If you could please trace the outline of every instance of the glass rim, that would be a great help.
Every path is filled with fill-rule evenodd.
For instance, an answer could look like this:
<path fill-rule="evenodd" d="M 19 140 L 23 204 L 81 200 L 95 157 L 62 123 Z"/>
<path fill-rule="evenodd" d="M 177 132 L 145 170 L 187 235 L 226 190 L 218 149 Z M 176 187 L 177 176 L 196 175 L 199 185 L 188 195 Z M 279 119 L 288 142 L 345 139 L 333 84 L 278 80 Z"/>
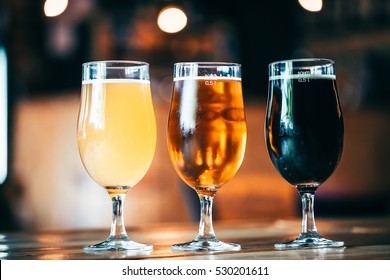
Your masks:
<path fill-rule="evenodd" d="M 100 61 L 94 61 L 86 62 L 82 64 L 82 74 L 81 79 L 83 83 L 87 83 L 87 81 L 102 80 L 124 80 L 128 79 L 133 80 L 137 80 L 150 81 L 149 67 L 148 63 L 142 61 L 128 60 L 102 60 Z"/>
<path fill-rule="evenodd" d="M 197 65 L 206 67 L 209 66 L 209 67 L 216 66 L 236 66 L 241 67 L 241 65 L 240 63 L 232 62 L 223 62 L 219 61 L 215 62 L 209 61 L 200 61 L 188 62 L 182 61 L 184 62 L 178 62 L 174 63 L 174 66 L 181 65 L 185 66 L 188 65 Z"/>
<path fill-rule="evenodd" d="M 131 67 L 149 66 L 149 63 L 143 61 L 129 60 L 98 60 L 94 61 L 90 61 L 82 63 L 82 67 L 85 67 L 91 65 L 102 65 L 102 64 L 106 65 L 106 66 L 110 64 L 119 64 L 115 67 Z M 109 67 L 113 67 L 115 66 L 107 66 Z"/>
<path fill-rule="evenodd" d="M 228 79 L 241 80 L 241 64 L 237 63 L 231 62 L 196 61 L 194 62 L 178 62 L 174 64 L 174 71 L 173 75 L 174 77 L 174 81 L 186 79 L 194 79 L 192 78 L 201 79 L 203 78 L 208 79 Z"/>
<path fill-rule="evenodd" d="M 323 58 L 319 57 L 321 58 L 299 58 L 280 60 L 269 63 L 269 67 L 271 67 L 278 64 L 283 64 L 290 63 L 292 62 L 293 64 L 297 62 L 297 63 L 304 62 L 323 62 L 323 63 L 315 65 L 312 66 L 320 66 L 318 65 L 325 66 L 331 66 L 335 64 L 334 60 L 327 58 Z M 294 65 L 293 65 L 292 67 L 298 67 Z"/>

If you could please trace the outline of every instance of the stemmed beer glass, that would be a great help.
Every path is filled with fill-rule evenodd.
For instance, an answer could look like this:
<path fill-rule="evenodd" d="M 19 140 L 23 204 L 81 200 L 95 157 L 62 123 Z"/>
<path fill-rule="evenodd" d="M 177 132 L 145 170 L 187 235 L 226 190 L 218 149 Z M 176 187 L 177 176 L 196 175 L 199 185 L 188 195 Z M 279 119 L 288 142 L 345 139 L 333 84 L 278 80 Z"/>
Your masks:
<path fill-rule="evenodd" d="M 343 119 L 336 84 L 335 66 L 333 61 L 328 59 L 297 59 L 273 62 L 269 66 L 269 73 L 268 96 L 265 123 L 265 132 L 267 148 L 273 164 L 284 179 L 294 186 L 298 191 L 301 197 L 303 215 L 301 232 L 297 239 L 286 243 L 274 244 L 277 249 L 294 248 L 308 248 L 339 247 L 343 246 L 345 242 L 328 240 L 320 236 L 316 228 L 314 216 L 314 196 L 318 187 L 332 175 L 340 160 L 343 147 L 343 136 L 344 132 Z"/>
<path fill-rule="evenodd" d="M 241 65 L 231 63 L 189 63 L 175 63 L 174 68 L 174 83 L 167 129 L 168 137 L 167 141 L 171 160 L 176 171 L 183 181 L 196 191 L 200 199 L 201 215 L 198 234 L 192 241 L 181 244 L 172 245 L 172 251 L 224 251 L 239 250 L 241 245 L 221 242 L 215 236 L 212 223 L 212 208 L 214 196 L 219 189 L 234 176 L 240 166 L 244 156 L 246 141 L 246 124 L 241 82 Z"/>
<path fill-rule="evenodd" d="M 130 250 L 134 252 L 151 251 L 154 246 L 137 243 L 131 240 L 126 233 L 123 214 L 123 205 L 127 191 L 134 186 L 143 178 L 150 166 L 154 155 L 156 144 L 156 123 L 151 94 L 149 75 L 149 65 L 143 62 L 131 61 L 97 61 L 82 64 L 82 84 L 81 101 L 79 113 L 77 135 L 79 152 L 84 166 L 89 175 L 100 185 L 106 189 L 112 201 L 112 221 L 110 235 L 106 240 L 98 244 L 84 247 L 84 251 L 107 251 Z"/>

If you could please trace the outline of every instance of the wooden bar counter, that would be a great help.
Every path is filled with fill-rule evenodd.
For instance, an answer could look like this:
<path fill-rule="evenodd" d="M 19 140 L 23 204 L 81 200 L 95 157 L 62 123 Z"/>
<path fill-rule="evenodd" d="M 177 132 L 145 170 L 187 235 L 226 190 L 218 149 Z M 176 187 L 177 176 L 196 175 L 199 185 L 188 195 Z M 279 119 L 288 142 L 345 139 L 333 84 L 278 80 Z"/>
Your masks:
<path fill-rule="evenodd" d="M 317 227 L 321 235 L 327 238 L 344 241 L 346 245 L 342 248 L 321 249 L 285 250 L 274 250 L 273 243 L 289 240 L 296 237 L 300 230 L 300 220 L 252 221 L 232 221 L 220 223 L 216 222 L 214 226 L 217 236 L 220 240 L 234 242 L 241 244 L 242 250 L 234 252 L 216 253 L 182 253 L 172 252 L 170 248 L 172 244 L 191 240 L 197 232 L 197 224 L 166 224 L 145 226 L 141 228 L 128 228 L 128 235 L 136 241 L 154 245 L 154 250 L 149 254 L 134 255 L 124 252 L 110 252 L 91 254 L 83 251 L 82 246 L 96 243 L 105 239 L 108 235 L 108 229 L 63 231 L 9 232 L 0 232 L 0 259 L 25 260 L 65 260 L 102 259 L 178 259 L 185 260 L 192 259 L 205 260 L 209 259 L 216 260 L 309 260 L 317 259 L 382 260 L 390 259 L 390 218 L 372 218 L 340 220 L 333 220 L 317 219 Z"/>

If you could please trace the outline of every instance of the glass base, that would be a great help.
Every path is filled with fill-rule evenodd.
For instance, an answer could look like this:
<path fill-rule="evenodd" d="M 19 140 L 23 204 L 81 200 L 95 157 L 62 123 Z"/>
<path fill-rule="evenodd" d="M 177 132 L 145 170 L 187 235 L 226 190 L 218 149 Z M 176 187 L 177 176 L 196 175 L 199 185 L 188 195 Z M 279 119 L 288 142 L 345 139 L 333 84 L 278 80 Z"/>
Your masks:
<path fill-rule="evenodd" d="M 295 240 L 283 243 L 278 243 L 273 245 L 277 249 L 302 249 L 321 248 L 332 248 L 343 247 L 345 242 L 341 241 L 336 241 L 330 240 L 320 237 L 307 237 L 303 238 L 299 238 Z"/>
<path fill-rule="evenodd" d="M 241 246 L 239 244 L 229 243 L 222 242 L 216 239 L 204 239 L 196 240 L 196 239 L 190 242 L 178 244 L 175 244 L 171 246 L 172 251 L 177 252 L 220 252 L 233 251 L 237 251 L 241 250 Z"/>
<path fill-rule="evenodd" d="M 83 249 L 86 252 L 112 251 L 126 251 L 141 252 L 139 253 L 145 252 L 149 252 L 153 250 L 153 245 L 149 245 L 138 243 L 128 239 L 122 240 L 124 239 L 107 239 L 107 240 L 97 244 L 89 246 L 84 246 Z"/>

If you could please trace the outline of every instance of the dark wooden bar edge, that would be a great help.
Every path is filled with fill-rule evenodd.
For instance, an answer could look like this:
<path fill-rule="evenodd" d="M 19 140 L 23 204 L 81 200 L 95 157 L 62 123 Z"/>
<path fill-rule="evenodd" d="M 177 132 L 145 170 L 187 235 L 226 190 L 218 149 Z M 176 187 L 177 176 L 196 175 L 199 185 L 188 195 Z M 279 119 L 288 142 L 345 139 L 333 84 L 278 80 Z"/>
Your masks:
<path fill-rule="evenodd" d="M 318 230 L 325 238 L 345 241 L 345 247 L 340 248 L 289 250 L 276 250 L 273 245 L 274 243 L 295 238 L 298 234 L 300 229 L 300 220 L 250 221 L 234 221 L 215 223 L 216 234 L 220 240 L 232 242 L 241 244 L 242 250 L 233 252 L 213 253 L 172 252 L 170 246 L 175 243 L 189 241 L 195 236 L 197 229 L 197 224 L 162 224 L 137 227 L 129 227 L 127 230 L 130 237 L 138 242 L 153 244 L 155 249 L 151 252 L 135 254 L 125 251 L 117 251 L 93 253 L 85 253 L 81 246 L 96 243 L 105 239 L 108 234 L 108 229 L 96 229 L 56 231 L 56 230 L 20 232 L 0 232 L 0 260 L 76 260 L 99 259 L 146 259 L 187 260 L 192 259 L 203 260 L 207 259 L 216 260 L 317 260 L 325 259 L 334 260 L 383 260 L 390 259 L 390 217 L 378 218 L 346 219 L 335 220 L 317 219 Z"/>

